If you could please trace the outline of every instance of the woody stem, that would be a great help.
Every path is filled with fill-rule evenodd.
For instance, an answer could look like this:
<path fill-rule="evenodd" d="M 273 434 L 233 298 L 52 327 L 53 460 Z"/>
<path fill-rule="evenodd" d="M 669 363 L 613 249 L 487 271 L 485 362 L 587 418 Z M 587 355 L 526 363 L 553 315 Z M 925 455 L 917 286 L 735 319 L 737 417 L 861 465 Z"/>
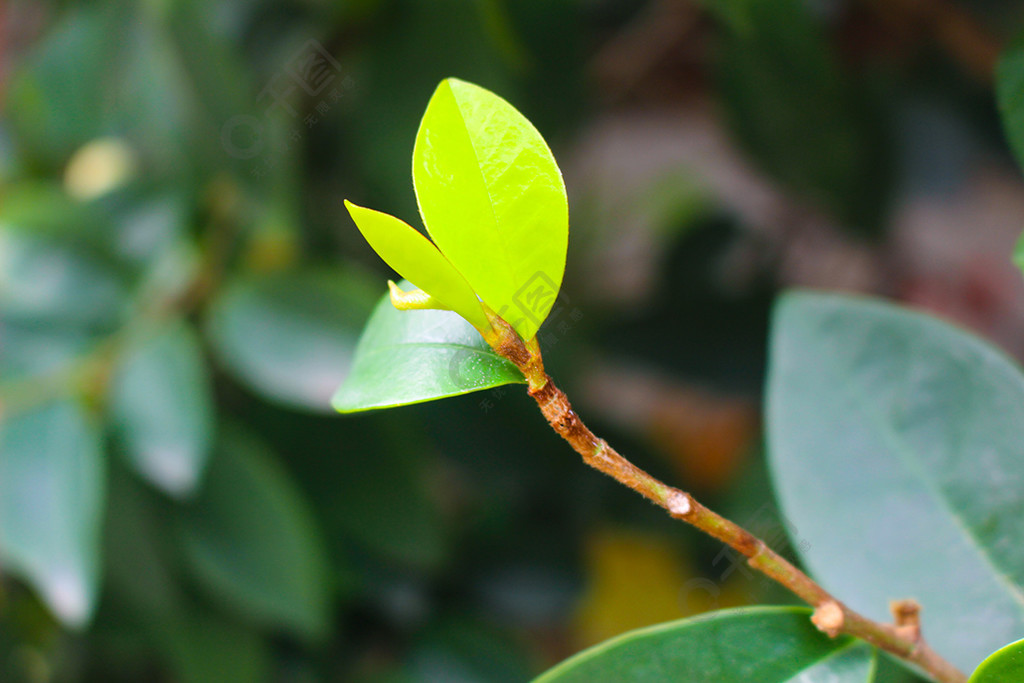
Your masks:
<path fill-rule="evenodd" d="M 849 608 L 803 572 L 773 550 L 762 540 L 745 529 L 702 505 L 688 493 L 664 483 L 633 464 L 589 430 L 572 408 L 566 395 L 556 387 L 545 371 L 536 340 L 526 343 L 500 318 L 492 318 L 496 334 L 488 340 L 495 351 L 517 365 L 527 379 L 530 394 L 553 429 L 581 455 L 585 463 L 615 479 L 664 509 L 674 518 L 684 521 L 730 546 L 746 557 L 749 565 L 785 587 L 815 609 L 811 620 L 817 628 L 831 637 L 844 634 L 856 637 L 916 665 L 939 683 L 966 683 L 967 677 L 933 650 L 921 636 L 916 603 L 904 600 L 893 607 L 898 617 L 895 625 L 876 622 Z"/>

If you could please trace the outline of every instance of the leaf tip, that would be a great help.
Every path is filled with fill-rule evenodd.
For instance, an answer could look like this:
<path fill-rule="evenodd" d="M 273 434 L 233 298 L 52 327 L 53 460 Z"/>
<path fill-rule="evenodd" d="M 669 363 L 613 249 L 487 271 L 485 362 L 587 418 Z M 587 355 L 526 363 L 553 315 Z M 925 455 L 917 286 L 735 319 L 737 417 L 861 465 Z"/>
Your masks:
<path fill-rule="evenodd" d="M 453 76 L 450 76 L 445 78 L 439 83 L 437 88 L 440 89 L 447 86 L 450 90 L 454 87 L 460 87 L 468 84 L 468 82 Z"/>
<path fill-rule="evenodd" d="M 93 592 L 82 573 L 66 568 L 60 568 L 52 574 L 42 588 L 46 601 L 53 611 L 64 624 L 75 629 L 84 628 L 90 620 L 93 610 Z"/>
<path fill-rule="evenodd" d="M 348 212 L 351 217 L 356 221 L 356 215 L 360 213 L 369 211 L 371 210 L 361 206 L 354 203 L 347 199 L 343 200 L 344 205 Z"/>

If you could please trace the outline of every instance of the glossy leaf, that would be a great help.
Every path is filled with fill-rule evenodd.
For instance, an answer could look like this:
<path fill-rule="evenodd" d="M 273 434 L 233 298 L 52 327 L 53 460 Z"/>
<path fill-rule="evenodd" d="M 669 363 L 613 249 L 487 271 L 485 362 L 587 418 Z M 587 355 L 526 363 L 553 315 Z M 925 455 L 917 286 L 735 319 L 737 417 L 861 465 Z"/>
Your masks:
<path fill-rule="evenodd" d="M 384 213 L 357 206 L 346 200 L 345 205 L 360 231 L 374 250 L 397 272 L 417 287 L 428 293 L 448 308 L 458 313 L 478 329 L 488 329 L 490 324 L 476 296 L 464 278 L 429 240 L 409 225 L 397 218 Z"/>
<path fill-rule="evenodd" d="M 984 660 L 971 676 L 969 683 L 1006 683 L 1020 681 L 1024 681 L 1024 639 L 1003 647 Z"/>
<path fill-rule="evenodd" d="M 905 662 L 883 652 L 879 651 L 876 660 L 877 664 L 874 683 L 933 683 L 930 679 L 911 670 Z"/>
<path fill-rule="evenodd" d="M 5 416 L 0 426 L 0 566 L 32 584 L 49 607 L 65 625 L 81 628 L 89 621 L 96 602 L 100 572 L 100 542 L 105 490 L 105 467 L 99 431 L 80 406 L 67 400 L 48 404 L 30 412 Z"/>
<path fill-rule="evenodd" d="M 355 354 L 350 375 L 334 396 L 332 404 L 339 412 L 352 412 L 412 404 L 525 381 L 518 369 L 510 362 L 494 353 L 475 329 L 457 314 L 440 310 L 397 311 L 386 296 L 381 299 L 368 322 Z"/>
<path fill-rule="evenodd" d="M 220 442 L 210 463 L 204 485 L 185 513 L 181 526 L 183 547 L 194 575 L 212 595 L 227 602 L 239 612 L 257 621 L 286 628 L 303 637 L 315 639 L 324 633 L 331 607 L 326 552 L 316 524 L 304 498 L 287 473 L 261 444 L 235 431 L 229 431 Z"/>
<path fill-rule="evenodd" d="M 694 590 L 693 574 L 687 571 L 681 560 L 677 540 L 653 535 L 605 530 L 588 534 L 585 546 L 586 589 L 578 599 L 574 617 L 574 641 L 583 645 L 597 644 L 625 632 L 650 625 L 677 620 L 711 608 L 713 600 L 701 601 L 710 593 L 701 586 Z"/>
<path fill-rule="evenodd" d="M 822 583 L 859 611 L 879 620 L 887 618 L 889 600 L 913 596 L 923 604 L 930 644 L 959 667 L 970 671 L 985 655 L 1024 632 L 1024 515 L 1024 375 L 1005 355 L 972 335 L 936 319 L 876 301 L 850 297 L 803 293 L 789 295 L 777 306 L 773 328 L 767 411 L 770 458 L 778 495 L 807 566 Z"/>
<path fill-rule="evenodd" d="M 759 607 L 720 611 L 627 633 L 580 653 L 536 679 L 535 683 L 704 683 L 791 683 L 795 681 L 827 680 L 833 683 L 868 683 L 873 680 L 874 654 L 868 645 L 846 638 L 832 640 L 817 631 L 810 621 L 810 609 L 795 607 Z"/>
<path fill-rule="evenodd" d="M 234 375 L 267 398 L 298 408 L 316 411 L 329 411 L 331 395 L 348 373 L 360 330 L 369 314 L 374 295 L 361 280 L 335 272 L 305 271 L 239 279 L 232 283 L 214 303 L 208 324 L 214 347 L 223 362 Z"/>
<path fill-rule="evenodd" d="M 489 91 L 457 79 L 447 79 L 440 84 L 429 102 L 418 132 L 413 154 L 413 178 L 421 215 L 430 235 L 448 260 L 460 271 L 481 299 L 511 323 L 524 339 L 532 338 L 552 307 L 563 277 L 568 239 L 568 211 L 565 189 L 558 166 L 540 134 L 512 105 Z"/>
<path fill-rule="evenodd" d="M 213 404 L 212 389 L 199 341 L 192 329 L 180 320 L 154 336 L 144 339 L 125 356 L 112 385 L 111 406 L 113 426 L 124 444 L 130 462 L 139 473 L 169 494 L 176 496 L 189 495 L 195 488 L 205 466 L 213 430 Z"/>

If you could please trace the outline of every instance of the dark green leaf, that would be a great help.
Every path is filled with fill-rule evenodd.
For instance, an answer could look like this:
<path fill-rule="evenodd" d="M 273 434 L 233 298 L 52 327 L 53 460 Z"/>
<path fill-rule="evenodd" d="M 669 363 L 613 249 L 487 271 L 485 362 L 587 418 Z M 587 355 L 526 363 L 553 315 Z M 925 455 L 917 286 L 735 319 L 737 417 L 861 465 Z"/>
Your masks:
<path fill-rule="evenodd" d="M 362 281 L 336 272 L 306 271 L 247 278 L 232 283 L 214 303 L 209 322 L 212 341 L 224 364 L 241 380 L 268 398 L 298 408 L 329 412 L 331 395 L 348 374 L 359 332 L 368 315 L 372 294 Z"/>
<path fill-rule="evenodd" d="M 6 112 L 21 143 L 29 147 L 35 156 L 54 166 L 64 161 L 76 147 L 101 134 L 109 132 L 106 122 L 109 111 L 106 100 L 108 77 L 113 76 L 111 66 L 119 50 L 119 41 L 109 41 L 109 35 L 119 35 L 124 29 L 122 18 L 97 4 L 68 11 L 24 62 L 21 69 L 12 77 Z"/>
<path fill-rule="evenodd" d="M 733 131 L 762 168 L 782 182 L 860 231 L 878 232 L 889 200 L 889 162 L 884 132 L 869 91 L 841 71 L 831 48 L 809 5 L 801 0 L 715 0 L 709 3 L 725 20 L 718 47 L 719 92 Z"/>
<path fill-rule="evenodd" d="M 1024 37 L 1017 39 L 1006 48 L 1001 57 L 996 70 L 996 97 L 1005 133 L 1012 149 L 1016 155 L 1019 164 L 1024 165 Z"/>
<path fill-rule="evenodd" d="M 915 672 L 911 671 L 909 665 L 895 657 L 879 652 L 877 659 L 877 665 L 874 683 L 929 683 L 930 679 L 923 677 Z"/>
<path fill-rule="evenodd" d="M 104 532 L 104 549 L 105 569 L 104 598 L 123 606 L 130 613 L 132 626 L 152 627 L 178 617 L 187 600 L 177 575 L 173 554 L 173 529 L 162 505 L 166 503 L 157 493 L 143 484 L 116 461 L 110 469 L 108 503 Z"/>
<path fill-rule="evenodd" d="M 474 328 L 457 314 L 449 311 L 431 310 L 397 311 L 387 295 L 377 305 L 359 342 L 349 377 L 333 397 L 332 404 L 341 413 L 412 404 L 524 381 L 523 376 L 512 363 L 494 353 Z"/>
<path fill-rule="evenodd" d="M 868 645 L 846 638 L 832 640 L 816 630 L 810 621 L 810 609 L 795 607 L 760 607 L 720 611 L 627 633 L 580 653 L 536 679 L 535 683 L 724 683 L 791 683 L 795 681 L 829 680 L 833 683 L 868 683 L 873 679 L 874 654 Z"/>
<path fill-rule="evenodd" d="M 435 453 L 423 453 L 423 444 L 411 427 L 403 429 L 400 423 L 392 422 L 393 431 L 382 436 L 373 452 L 363 448 L 347 449 L 337 455 L 338 462 L 332 464 L 330 471 L 336 481 L 322 482 L 319 487 L 331 493 L 323 505 L 329 510 L 336 525 L 345 535 L 377 555 L 405 566 L 417 568 L 436 568 L 442 564 L 448 548 L 448 534 L 436 495 L 432 496 L 430 484 L 431 463 L 436 463 Z"/>
<path fill-rule="evenodd" d="M 880 621 L 887 618 L 889 600 L 912 596 L 923 604 L 930 643 L 959 667 L 970 671 L 986 655 L 1024 631 L 1024 487 L 1024 376 L 1006 356 L 979 339 L 937 319 L 876 301 L 819 294 L 790 294 L 778 306 L 774 319 L 767 410 L 770 456 L 778 494 L 809 569 L 828 587 L 855 608 Z"/>
<path fill-rule="evenodd" d="M 479 681 L 489 683 L 520 683 L 529 679 L 532 671 L 523 644 L 507 632 L 502 631 L 484 622 L 467 619 L 448 619 L 427 629 L 420 637 L 410 658 L 409 670 L 413 680 L 422 681 Z"/>
<path fill-rule="evenodd" d="M 181 683 L 260 683 L 271 679 L 271 654 L 263 638 L 256 632 L 217 616 L 196 611 L 190 614 L 186 619 L 167 624 L 164 646 L 171 666 L 176 675 L 175 680 Z"/>
<path fill-rule="evenodd" d="M 185 509 L 181 524 L 183 547 L 194 575 L 213 596 L 228 603 L 238 611 L 260 622 L 288 629 L 305 638 L 319 638 L 327 628 L 331 605 L 331 593 L 325 549 L 313 516 L 301 492 L 264 446 L 236 431 L 227 431 L 219 444 L 210 463 L 204 484 L 192 503 Z"/>
<path fill-rule="evenodd" d="M 105 483 L 104 461 L 99 431 L 80 407 L 68 400 L 49 404 L 29 412 L 6 416 L 0 426 L 0 565 L 22 577 L 35 587 L 49 607 L 67 625 L 80 628 L 90 620 L 96 600 L 100 573 L 100 536 L 103 514 Z"/>
<path fill-rule="evenodd" d="M 198 606 L 193 596 L 182 587 L 173 550 L 172 518 L 165 514 L 167 502 L 122 469 L 114 467 L 111 472 L 109 508 L 105 541 L 107 570 L 104 597 L 105 608 L 115 604 L 121 610 L 117 625 L 143 633 L 161 655 L 179 683 L 257 683 L 268 680 L 269 654 L 263 638 L 252 628 L 216 615 L 207 607 Z"/>
<path fill-rule="evenodd" d="M 110 396 L 113 426 L 122 440 L 130 462 L 141 475 L 171 495 L 186 496 L 194 490 L 205 466 L 213 430 L 213 405 L 212 390 L 199 340 L 192 329 L 182 321 L 177 321 L 153 336 L 141 340 L 127 352 L 114 379 Z"/>

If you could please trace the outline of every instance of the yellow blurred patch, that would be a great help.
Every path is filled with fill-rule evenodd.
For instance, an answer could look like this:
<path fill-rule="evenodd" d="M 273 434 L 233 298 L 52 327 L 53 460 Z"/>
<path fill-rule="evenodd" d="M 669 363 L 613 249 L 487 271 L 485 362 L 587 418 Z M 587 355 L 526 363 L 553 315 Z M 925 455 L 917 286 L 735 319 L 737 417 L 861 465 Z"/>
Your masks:
<path fill-rule="evenodd" d="M 136 168 L 136 160 L 134 151 L 123 139 L 107 137 L 93 140 L 76 151 L 69 161 L 65 170 L 64 179 L 65 188 L 70 195 L 78 199 L 85 201 L 99 197 L 124 184 L 134 175 Z"/>
<path fill-rule="evenodd" d="M 744 604 L 742 593 L 728 583 L 723 585 L 695 574 L 692 568 L 670 540 L 646 534 L 604 530 L 594 534 L 588 541 L 586 551 L 588 585 L 578 607 L 574 620 L 574 634 L 579 647 L 587 647 L 629 630 L 689 616 L 713 609 Z"/>
<path fill-rule="evenodd" d="M 248 269 L 257 272 L 269 272 L 283 270 L 296 264 L 299 256 L 299 249 L 296 236 L 291 228 L 283 223 L 269 222 L 260 226 L 250 238 L 244 256 L 244 262 Z"/>

